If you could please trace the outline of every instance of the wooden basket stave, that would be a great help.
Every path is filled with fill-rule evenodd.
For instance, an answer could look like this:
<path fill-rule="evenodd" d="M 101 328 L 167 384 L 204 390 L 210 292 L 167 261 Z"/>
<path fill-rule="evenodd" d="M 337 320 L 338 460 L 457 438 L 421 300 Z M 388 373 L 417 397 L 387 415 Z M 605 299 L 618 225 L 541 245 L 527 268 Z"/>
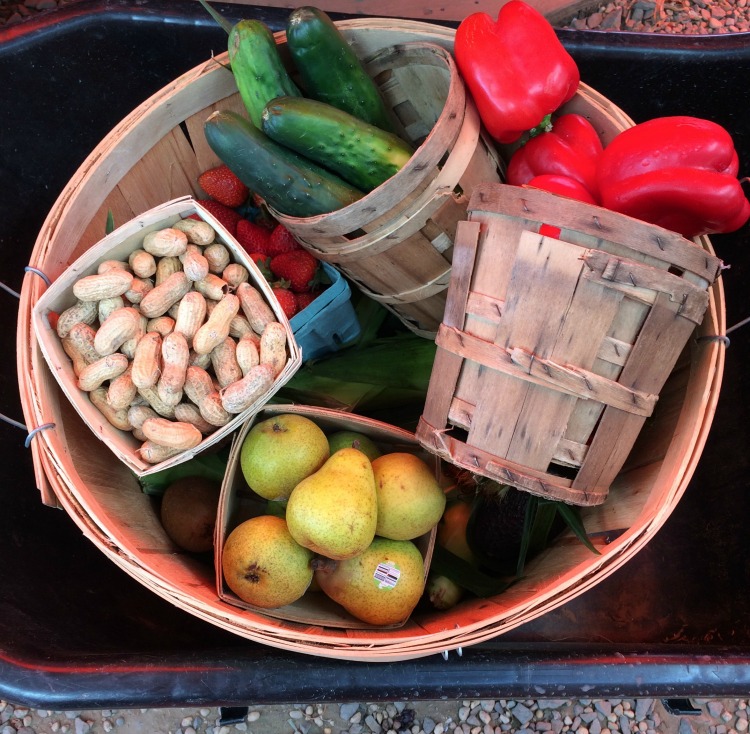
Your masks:
<path fill-rule="evenodd" d="M 61 505 L 79 528 L 113 563 L 175 606 L 240 637 L 286 650 L 323 657 L 383 662 L 421 657 L 494 638 L 569 601 L 626 563 L 664 523 L 686 488 L 705 443 L 718 398 L 724 358 L 723 346 L 714 340 L 696 342 L 689 353 L 690 360 L 670 377 L 657 407 L 652 430 L 637 443 L 626 466 L 611 487 L 610 500 L 602 506 L 581 509 L 589 533 L 627 531 L 599 549 L 603 555 L 595 557 L 568 535 L 557 543 L 554 551 L 534 560 L 511 594 L 487 600 L 467 600 L 450 612 L 417 614 L 403 628 L 382 633 L 354 630 L 345 631 L 294 625 L 229 607 L 216 598 L 213 575 L 171 545 L 159 525 L 151 500 L 145 499 L 134 477 L 111 462 L 107 449 L 91 439 L 90 433 L 50 378 L 30 327 L 31 308 L 45 288 L 40 278 L 29 272 L 24 279 L 20 304 L 17 346 L 19 383 L 26 424 L 33 428 L 52 421 L 63 430 L 37 432 L 32 443 L 36 472 L 44 501 Z M 133 192 L 162 153 L 184 144 L 173 125 L 186 118 L 200 169 L 214 162 L 197 135 L 204 111 L 239 103 L 222 70 L 211 61 L 181 77 L 131 114 L 97 148 L 72 179 L 48 217 L 31 256 L 30 265 L 53 275 L 100 237 L 110 207 L 119 221 L 138 213 L 142 197 Z M 430 24 L 377 20 L 348 21 L 341 26 L 365 56 L 386 45 L 422 38 L 452 48 L 452 31 Z M 626 115 L 591 90 L 584 87 L 587 115 L 605 121 L 607 131 L 632 125 Z M 724 333 L 724 298 L 720 280 L 710 288 L 711 303 L 699 333 L 708 337 Z M 152 185 L 147 207 L 192 191 L 159 177 Z M 145 157 L 144 169 L 130 177 L 119 146 L 126 140 L 135 158 Z M 87 461 L 72 465 L 64 457 L 86 451 Z M 155 131 L 157 142 L 133 129 Z M 143 515 L 138 525 L 129 530 L 137 513 Z"/>

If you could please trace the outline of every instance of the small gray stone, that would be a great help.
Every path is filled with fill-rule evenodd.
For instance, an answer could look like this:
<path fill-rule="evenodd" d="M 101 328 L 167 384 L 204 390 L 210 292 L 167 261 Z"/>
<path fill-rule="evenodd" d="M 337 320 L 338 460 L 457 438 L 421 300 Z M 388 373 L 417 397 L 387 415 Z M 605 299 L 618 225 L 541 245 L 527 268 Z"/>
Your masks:
<path fill-rule="evenodd" d="M 562 699 L 539 699 L 537 704 L 540 709 L 558 709 L 567 704 L 569 701 Z"/>
<path fill-rule="evenodd" d="M 513 710 L 513 714 L 518 721 L 522 725 L 528 724 L 534 717 L 534 715 L 532 711 L 522 703 L 517 703 Z"/>
<path fill-rule="evenodd" d="M 373 715 L 368 715 L 365 720 L 366 725 L 369 727 L 374 734 L 381 734 L 382 728 Z"/>
<path fill-rule="evenodd" d="M 436 726 L 436 722 L 429 717 L 425 717 L 422 723 L 422 730 L 427 734 L 432 734 Z"/>
<path fill-rule="evenodd" d="M 612 712 L 612 707 L 610 702 L 605 700 L 600 701 L 596 701 L 594 705 L 597 711 L 599 711 L 605 718 L 609 716 Z"/>
<path fill-rule="evenodd" d="M 354 715 L 359 709 L 359 703 L 344 703 L 340 705 L 339 713 L 340 717 L 343 721 L 348 722 Z"/>
<path fill-rule="evenodd" d="M 598 718 L 592 721 L 589 726 L 589 734 L 601 734 L 602 726 L 601 728 L 601 723 Z"/>
<path fill-rule="evenodd" d="M 619 716 L 619 721 L 620 731 L 624 734 L 631 734 L 630 719 L 624 715 Z"/>
<path fill-rule="evenodd" d="M 714 718 L 719 718 L 724 711 L 724 707 L 720 701 L 713 700 L 708 702 L 707 706 L 707 710 L 710 716 Z"/>
<path fill-rule="evenodd" d="M 680 719 L 678 732 L 681 734 L 693 734 L 693 729 L 691 721 L 685 717 L 681 717 Z"/>
<path fill-rule="evenodd" d="M 646 719 L 652 710 L 654 703 L 654 699 L 636 699 L 635 713 L 636 719 L 639 721 Z"/>

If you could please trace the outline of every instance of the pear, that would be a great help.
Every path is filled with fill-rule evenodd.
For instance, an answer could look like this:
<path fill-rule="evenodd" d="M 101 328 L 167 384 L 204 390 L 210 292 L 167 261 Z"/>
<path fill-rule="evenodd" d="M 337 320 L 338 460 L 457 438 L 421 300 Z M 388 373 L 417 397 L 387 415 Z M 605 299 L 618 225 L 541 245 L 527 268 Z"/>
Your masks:
<path fill-rule="evenodd" d="M 349 613 L 368 624 L 379 625 L 392 625 L 404 622 L 409 616 L 420 599 L 424 588 L 424 565 L 421 553 L 411 541 L 399 541 L 376 537 L 363 553 L 353 558 L 341 561 L 314 559 L 315 578 L 323 592 L 346 609 Z"/>
<path fill-rule="evenodd" d="M 446 498 L 432 470 L 420 457 L 406 452 L 396 452 L 383 455 L 372 462 L 377 491 L 378 515 L 376 535 L 396 540 L 404 540 L 413 539 L 431 530 L 439 521 L 445 508 Z"/>
<path fill-rule="evenodd" d="M 437 527 L 436 539 L 437 543 L 455 555 L 472 564 L 477 565 L 476 558 L 467 541 L 467 527 L 472 511 L 471 504 L 462 500 L 458 500 L 449 504 L 444 511 Z"/>
<path fill-rule="evenodd" d="M 213 538 L 220 491 L 220 484 L 203 477 L 191 476 L 177 479 L 165 489 L 160 506 L 160 519 L 167 534 L 174 543 L 184 550 L 195 553 L 205 553 L 213 550 Z"/>
<path fill-rule="evenodd" d="M 244 440 L 240 452 L 240 463 L 243 476 L 252 490 L 267 500 L 286 501 L 292 490 L 302 479 L 318 470 L 329 457 L 330 453 L 327 438 L 321 428 L 307 417 L 294 414 L 281 414 L 257 423 L 250 430 Z"/>
<path fill-rule="evenodd" d="M 291 535 L 299 544 L 321 555 L 334 559 L 345 559 L 358 555 L 367 548 L 374 538 L 377 519 L 377 501 L 372 464 L 365 454 L 355 448 L 343 448 L 331 456 L 318 471 L 302 480 L 293 490 L 287 503 L 286 518 Z"/>
<path fill-rule="evenodd" d="M 382 453 L 373 440 L 364 434 L 355 431 L 346 430 L 333 433 L 328 436 L 330 452 L 332 454 L 344 447 L 350 447 L 358 449 L 367 455 L 371 461 L 379 457 Z"/>
<path fill-rule="evenodd" d="M 263 515 L 249 519 L 234 528 L 224 543 L 222 559 L 223 574 L 229 588 L 241 599 L 249 604 L 263 608 L 275 608 L 293 603 L 303 595 L 311 583 L 313 572 L 311 562 L 314 554 L 296 543 L 289 533 L 285 519 L 275 516 Z"/>

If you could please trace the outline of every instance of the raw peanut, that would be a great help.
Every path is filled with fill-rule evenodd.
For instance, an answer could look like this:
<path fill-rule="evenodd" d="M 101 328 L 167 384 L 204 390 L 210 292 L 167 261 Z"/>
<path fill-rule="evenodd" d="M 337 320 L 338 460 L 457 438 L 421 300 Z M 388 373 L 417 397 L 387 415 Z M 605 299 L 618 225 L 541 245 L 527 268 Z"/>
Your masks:
<path fill-rule="evenodd" d="M 163 418 L 149 418 L 142 423 L 141 429 L 148 439 L 160 445 L 182 450 L 187 450 L 195 447 L 202 441 L 202 435 L 196 427 L 188 423 L 167 420 Z"/>
<path fill-rule="evenodd" d="M 138 451 L 144 461 L 151 464 L 158 464 L 180 453 L 183 449 L 177 449 L 160 445 L 146 439 Z"/>
<path fill-rule="evenodd" d="M 101 325 L 95 336 L 95 348 L 100 355 L 108 355 L 114 353 L 127 341 L 135 337 L 141 326 L 141 316 L 137 310 L 131 307 L 125 307 L 114 310 Z"/>
<path fill-rule="evenodd" d="M 133 429 L 140 429 L 144 421 L 149 418 L 156 418 L 160 416 L 150 407 L 146 405 L 136 405 L 129 407 L 127 412 L 129 422 Z"/>
<path fill-rule="evenodd" d="M 162 257 L 157 263 L 157 267 L 155 275 L 155 285 L 158 286 L 162 283 L 174 273 L 182 270 L 182 266 L 179 257 L 173 256 L 175 257 Z"/>
<path fill-rule="evenodd" d="M 127 357 L 118 353 L 107 355 L 88 365 L 82 370 L 78 378 L 78 387 L 82 390 L 89 392 L 99 387 L 106 381 L 114 378 L 123 373 L 127 368 L 129 364 Z"/>
<path fill-rule="evenodd" d="M 127 356 L 131 361 L 134 357 L 137 345 L 146 332 L 148 321 L 142 314 L 140 317 L 140 323 L 135 335 L 122 344 L 119 351 Z"/>
<path fill-rule="evenodd" d="M 184 253 L 188 242 L 186 234 L 172 227 L 150 232 L 145 235 L 142 246 L 145 251 L 156 257 L 171 257 L 178 256 Z"/>
<path fill-rule="evenodd" d="M 196 427 L 203 434 L 209 434 L 214 432 L 216 427 L 206 421 L 201 415 L 199 408 L 191 403 L 179 403 L 175 408 L 175 420 L 190 423 Z"/>
<path fill-rule="evenodd" d="M 184 386 L 184 391 L 187 396 L 198 408 L 206 398 L 215 389 L 210 374 L 204 369 L 194 365 L 189 365 L 186 371 L 186 376 Z"/>
<path fill-rule="evenodd" d="M 127 431 L 131 431 L 131 427 L 128 417 L 128 411 L 123 409 L 114 409 L 107 401 L 107 390 L 101 386 L 89 392 L 89 398 L 94 406 L 98 409 L 111 425 L 120 430 Z"/>
<path fill-rule="evenodd" d="M 157 392 L 162 401 L 173 406 L 178 404 L 182 400 L 182 396 L 189 356 L 189 348 L 185 336 L 178 332 L 174 332 L 163 338 L 161 351 L 162 363 L 162 372 L 157 384 Z"/>
<path fill-rule="evenodd" d="M 155 331 L 148 331 L 139 341 L 134 353 L 131 377 L 137 388 L 152 388 L 156 386 L 160 373 L 160 367 L 162 340 L 161 335 Z"/>
<path fill-rule="evenodd" d="M 102 274 L 91 275 L 83 277 L 73 284 L 73 294 L 79 301 L 96 301 L 121 295 L 130 289 L 134 275 L 128 271 L 121 268 L 114 268 Z"/>
<path fill-rule="evenodd" d="M 247 334 L 255 334 L 247 319 L 243 316 L 238 314 L 238 315 L 234 317 L 230 323 L 229 335 L 237 339 L 241 338 Z"/>
<path fill-rule="evenodd" d="M 217 427 L 223 426 L 230 422 L 232 415 L 224 409 L 220 393 L 214 389 L 200 404 L 199 409 L 201 416 L 210 424 Z"/>
<path fill-rule="evenodd" d="M 170 333 L 174 330 L 175 320 L 168 316 L 161 316 L 148 320 L 147 324 L 146 331 L 154 331 L 158 333 L 163 337 Z"/>
<path fill-rule="evenodd" d="M 218 303 L 209 316 L 205 324 L 200 327 L 193 338 L 193 349 L 200 354 L 208 354 L 229 335 L 229 328 L 232 318 L 237 315 L 240 305 L 239 299 L 234 294 L 226 294 Z"/>
<path fill-rule="evenodd" d="M 273 367 L 267 364 L 259 364 L 251 369 L 242 379 L 229 385 L 221 391 L 222 406 L 228 413 L 237 414 L 251 407 L 253 403 L 272 387 L 275 378 Z"/>
<path fill-rule="evenodd" d="M 277 320 L 272 310 L 263 297 L 260 291 L 248 283 L 243 283 L 238 286 L 236 293 L 240 300 L 241 307 L 253 330 L 258 334 L 262 334 L 267 324 Z"/>
<path fill-rule="evenodd" d="M 208 262 L 210 271 L 215 274 L 221 274 L 224 270 L 231 260 L 229 251 L 223 244 L 217 243 L 208 245 L 202 252 Z"/>
<path fill-rule="evenodd" d="M 144 278 L 134 277 L 131 287 L 123 296 L 132 304 L 139 304 L 148 292 L 149 292 L 154 288 L 154 284 L 152 280 L 148 278 Z"/>
<path fill-rule="evenodd" d="M 191 291 L 182 298 L 179 304 L 175 321 L 174 331 L 184 335 L 189 345 L 191 344 L 195 334 L 200 327 L 204 323 L 206 315 L 206 299 L 202 294 L 196 291 Z"/>
<path fill-rule="evenodd" d="M 236 358 L 244 377 L 249 371 L 260 363 L 259 350 L 258 348 L 259 342 L 256 337 L 244 336 L 238 341 L 236 348 Z"/>
<path fill-rule="evenodd" d="M 174 406 L 164 403 L 160 398 L 155 387 L 151 387 L 147 388 L 138 388 L 138 393 L 145 399 L 149 406 L 161 416 L 167 418 L 174 418 Z"/>
<path fill-rule="evenodd" d="M 281 373 L 285 366 L 287 361 L 287 355 L 286 348 L 287 336 L 285 327 L 279 322 L 274 321 L 268 324 L 261 335 L 259 355 L 260 357 L 260 364 L 268 364 L 274 369 L 274 377 Z"/>
<path fill-rule="evenodd" d="M 244 266 L 238 263 L 229 263 L 221 273 L 221 277 L 229 284 L 230 288 L 236 289 L 241 283 L 249 281 L 249 272 Z"/>
<path fill-rule="evenodd" d="M 190 290 L 191 284 L 184 272 L 180 270 L 171 274 L 169 277 L 146 294 L 140 304 L 141 313 L 148 318 L 153 318 L 163 315 Z"/>
<path fill-rule="evenodd" d="M 74 373 L 77 377 L 83 369 L 88 365 L 98 360 L 101 356 L 96 351 L 94 346 L 95 330 L 87 324 L 80 322 L 73 325 L 68 335 L 62 339 L 62 345 L 64 350 L 72 360 Z"/>
<path fill-rule="evenodd" d="M 220 387 L 224 387 L 242 378 L 243 373 L 237 360 L 236 353 L 237 343 L 230 337 L 228 336 L 210 352 L 213 370 Z"/>
<path fill-rule="evenodd" d="M 132 364 L 125 372 L 110 381 L 106 397 L 108 403 L 114 410 L 127 410 L 137 394 L 137 389 L 132 379 L 131 374 Z"/>
<path fill-rule="evenodd" d="M 156 261 L 153 255 L 142 249 L 137 249 L 130 253 L 128 260 L 130 266 L 135 275 L 140 278 L 149 278 L 156 274 Z"/>
<path fill-rule="evenodd" d="M 194 281 L 198 281 L 204 279 L 209 273 L 209 263 L 198 246 L 194 244 L 189 244 L 184 254 L 180 256 L 183 269 L 189 280 Z"/>
<path fill-rule="evenodd" d="M 202 220 L 188 219 L 184 219 L 174 223 L 173 228 L 185 233 L 190 243 L 202 246 L 208 245 L 214 242 L 216 234 L 214 228 L 208 223 Z"/>
<path fill-rule="evenodd" d="M 220 301 L 225 294 L 230 291 L 228 283 L 215 274 L 210 273 L 204 278 L 194 282 L 194 289 L 202 293 L 207 298 L 216 301 Z"/>
<path fill-rule="evenodd" d="M 63 338 L 67 336 L 72 326 L 78 323 L 83 323 L 90 325 L 96 321 L 98 313 L 97 302 L 86 302 L 78 301 L 76 304 L 66 309 L 60 314 L 56 327 L 56 331 L 59 337 Z"/>
<path fill-rule="evenodd" d="M 141 430 L 137 428 L 133 428 L 131 431 L 133 437 L 137 440 L 141 442 L 147 441 L 145 434 Z"/>
<path fill-rule="evenodd" d="M 191 350 L 189 361 L 189 365 L 194 366 L 200 367 L 204 369 L 208 369 L 211 365 L 210 353 L 204 354 L 199 354 L 193 350 Z"/>
<path fill-rule="evenodd" d="M 112 312 L 119 308 L 125 307 L 125 299 L 121 296 L 114 297 L 100 300 L 97 305 L 98 318 L 99 324 L 103 323 Z"/>
<path fill-rule="evenodd" d="M 127 262 L 110 259 L 111 260 L 106 260 L 99 264 L 97 268 L 97 274 L 103 274 L 110 271 L 114 269 L 123 269 L 128 271 L 132 270 Z"/>

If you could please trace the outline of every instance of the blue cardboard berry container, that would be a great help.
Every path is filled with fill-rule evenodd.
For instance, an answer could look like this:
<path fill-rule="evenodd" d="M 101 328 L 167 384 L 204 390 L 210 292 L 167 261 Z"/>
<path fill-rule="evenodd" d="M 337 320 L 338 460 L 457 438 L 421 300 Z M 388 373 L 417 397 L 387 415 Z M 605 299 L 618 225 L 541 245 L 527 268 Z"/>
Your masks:
<path fill-rule="evenodd" d="M 302 353 L 302 363 L 318 358 L 339 350 L 359 337 L 361 329 L 351 299 L 351 290 L 348 283 L 338 270 L 324 261 L 320 263 L 331 283 L 313 302 L 293 317 L 290 322 L 295 340 Z"/>

